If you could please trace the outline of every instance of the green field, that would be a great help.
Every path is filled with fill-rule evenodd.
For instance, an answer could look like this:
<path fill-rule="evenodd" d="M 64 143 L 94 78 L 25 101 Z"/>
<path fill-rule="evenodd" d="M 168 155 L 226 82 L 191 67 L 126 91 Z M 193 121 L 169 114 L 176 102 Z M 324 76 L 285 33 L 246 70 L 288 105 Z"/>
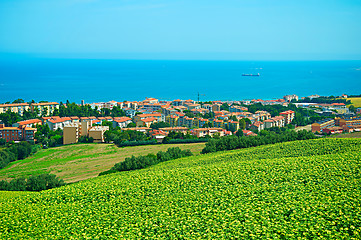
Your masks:
<path fill-rule="evenodd" d="M 204 147 L 206 143 L 194 143 L 192 144 L 173 144 L 151 145 L 131 147 L 119 148 L 111 144 L 78 144 L 46 149 L 41 150 L 34 155 L 24 160 L 14 162 L 5 168 L 0 170 L 0 180 L 7 180 L 19 177 L 25 177 L 31 175 L 37 175 L 50 172 L 50 173 L 55 174 L 66 182 L 74 182 L 90 178 L 95 177 L 101 172 L 109 169 L 114 166 L 114 164 L 122 161 L 127 157 L 134 155 L 145 155 L 151 153 L 156 153 L 159 151 L 165 151 L 171 147 L 179 147 L 182 149 L 189 149 L 195 154 L 199 154 Z"/>
<path fill-rule="evenodd" d="M 352 106 L 353 104 L 356 108 L 361 107 L 361 97 L 357 97 L 359 98 L 347 98 L 347 100 L 350 100 L 352 104 Z"/>
<path fill-rule="evenodd" d="M 178 159 L 166 162 L 144 169 L 107 175 L 86 180 L 59 188 L 14 198 L 0 199 L 0 239 L 193 239 L 361 239 L 361 139 L 317 139 L 276 144 Z"/>

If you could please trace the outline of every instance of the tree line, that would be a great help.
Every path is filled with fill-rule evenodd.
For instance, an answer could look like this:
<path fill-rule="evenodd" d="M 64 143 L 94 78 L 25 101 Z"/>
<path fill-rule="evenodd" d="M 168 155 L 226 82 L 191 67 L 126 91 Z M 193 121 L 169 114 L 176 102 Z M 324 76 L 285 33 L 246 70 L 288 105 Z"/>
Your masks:
<path fill-rule="evenodd" d="M 36 145 L 31 145 L 30 143 L 26 142 L 19 142 L 21 143 L 6 144 L 4 149 L 0 149 L 0 169 L 4 168 L 5 167 L 11 162 L 24 159 L 33 153 L 35 153 L 38 149 Z"/>
<path fill-rule="evenodd" d="M 167 152 L 159 151 L 156 155 L 154 154 L 149 154 L 145 156 L 133 156 L 129 158 L 126 158 L 125 161 L 115 164 L 110 170 L 100 173 L 99 176 L 122 171 L 127 171 L 145 168 L 149 166 L 157 164 L 161 162 L 168 161 L 174 159 L 180 158 L 193 155 L 191 151 L 189 149 L 185 150 L 181 150 L 178 146 L 173 148 L 168 148 Z"/>
<path fill-rule="evenodd" d="M 0 190 L 9 191 L 40 191 L 58 187 L 65 185 L 64 180 L 60 179 L 53 174 L 40 174 L 42 175 L 35 176 L 31 176 L 27 179 L 23 177 L 14 179 L 9 182 L 8 182 L 4 180 L 0 181 Z"/>
<path fill-rule="evenodd" d="M 311 132 L 304 130 L 296 132 L 296 131 L 284 129 L 284 130 L 271 131 L 265 130 L 261 130 L 260 135 L 254 136 L 237 136 L 233 135 L 231 136 L 227 136 L 217 139 L 211 139 L 206 143 L 206 147 L 202 150 L 202 154 L 221 151 L 239 149 L 259 146 L 262 145 L 273 144 L 283 142 L 291 141 L 313 139 L 317 137 Z"/>

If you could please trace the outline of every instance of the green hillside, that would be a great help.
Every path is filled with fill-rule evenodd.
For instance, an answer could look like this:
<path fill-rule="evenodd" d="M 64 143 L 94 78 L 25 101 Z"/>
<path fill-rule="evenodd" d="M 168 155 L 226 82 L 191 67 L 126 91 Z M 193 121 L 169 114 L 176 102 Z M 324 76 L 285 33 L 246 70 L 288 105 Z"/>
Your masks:
<path fill-rule="evenodd" d="M 325 239 L 361 239 L 361 139 L 319 139 L 314 140 L 291 142 L 232 151 L 190 157 L 166 162 L 141 170 L 117 173 L 91 179 L 56 189 L 10 198 L 0 198 L 0 239 L 45 239 L 77 239 L 81 238 L 96 239 L 112 238 L 117 239 L 175 238 L 196 239 L 252 238 L 257 239 L 314 239 L 323 237 Z"/>
<path fill-rule="evenodd" d="M 27 177 L 31 175 L 39 175 L 45 173 L 51 173 L 56 175 L 60 178 L 69 183 L 78 181 L 98 176 L 100 172 L 110 169 L 114 164 L 122 161 L 128 157 L 141 155 L 145 155 L 151 153 L 155 154 L 159 151 L 165 151 L 171 147 L 178 147 L 182 149 L 190 149 L 195 154 L 199 154 L 204 147 L 206 143 L 193 143 L 191 144 L 169 144 L 151 145 L 119 148 L 112 144 L 82 144 L 68 145 L 54 148 L 42 149 L 33 156 L 23 160 L 14 162 L 10 164 L 5 168 L 0 170 L 0 180 L 7 180 L 20 177 Z"/>

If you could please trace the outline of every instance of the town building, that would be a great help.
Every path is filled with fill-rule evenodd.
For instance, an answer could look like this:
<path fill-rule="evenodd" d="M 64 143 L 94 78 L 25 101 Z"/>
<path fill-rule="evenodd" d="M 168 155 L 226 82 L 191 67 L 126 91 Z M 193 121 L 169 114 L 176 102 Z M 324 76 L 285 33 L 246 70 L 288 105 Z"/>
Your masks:
<path fill-rule="evenodd" d="M 290 101 L 294 100 L 298 101 L 299 97 L 297 95 L 293 94 L 294 95 L 287 95 L 283 97 L 284 100 L 288 102 L 292 102 Z"/>
<path fill-rule="evenodd" d="M 13 103 L 11 104 L 0 104 L 0 114 L 3 113 L 4 113 L 9 110 L 12 112 L 16 113 L 22 116 L 23 115 L 24 111 L 29 111 L 30 109 L 30 105 L 27 103 Z"/>
<path fill-rule="evenodd" d="M 200 137 L 204 137 L 208 135 L 213 137 L 215 134 L 219 134 L 220 138 L 221 137 L 225 135 L 225 129 L 221 128 L 197 128 L 192 130 L 192 134 L 200 138 Z"/>
<path fill-rule="evenodd" d="M 326 119 L 324 119 L 318 122 L 312 124 L 311 127 L 312 132 L 317 132 L 321 133 L 323 129 L 333 127 L 335 126 L 335 120 L 330 118 Z"/>
<path fill-rule="evenodd" d="M 132 119 L 128 117 L 117 117 L 113 119 L 113 126 L 114 128 L 117 127 L 123 128 L 128 127 L 126 126 L 130 123 L 132 123 Z"/>
<path fill-rule="evenodd" d="M 285 123 L 286 125 L 291 124 L 291 123 L 293 120 L 295 116 L 295 112 L 291 110 L 286 111 L 282 112 L 281 111 L 280 116 L 283 116 L 285 120 Z"/>
<path fill-rule="evenodd" d="M 31 105 L 31 109 L 33 112 L 37 109 L 39 110 L 39 114 L 37 115 L 48 115 L 48 116 L 52 115 L 55 109 L 59 109 L 59 103 L 55 102 L 44 102 L 40 103 L 32 103 Z"/>
<path fill-rule="evenodd" d="M 5 123 L 4 125 L 1 121 L 0 123 L 0 138 L 4 139 L 7 141 L 5 142 L 18 141 L 34 141 L 35 133 L 38 130 L 35 128 L 27 127 L 24 125 L 23 125 L 19 127 L 5 127 Z"/>
<path fill-rule="evenodd" d="M 63 144 L 70 144 L 77 143 L 79 138 L 79 137 L 84 136 L 92 137 L 94 142 L 104 142 L 104 132 L 108 130 L 109 130 L 109 126 L 94 126 L 93 128 L 91 121 L 89 120 L 90 121 L 85 121 L 78 123 L 71 123 L 63 127 Z"/>

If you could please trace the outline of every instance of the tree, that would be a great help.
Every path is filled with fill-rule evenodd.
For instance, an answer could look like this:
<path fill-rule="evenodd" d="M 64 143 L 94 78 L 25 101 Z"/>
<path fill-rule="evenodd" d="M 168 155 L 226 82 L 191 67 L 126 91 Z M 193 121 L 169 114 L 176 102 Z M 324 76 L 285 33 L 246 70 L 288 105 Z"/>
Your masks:
<path fill-rule="evenodd" d="M 222 110 L 229 111 L 229 105 L 227 103 L 223 103 L 220 108 L 220 110 Z"/>
<path fill-rule="evenodd" d="M 136 127 L 136 124 L 131 122 L 131 124 L 130 122 L 127 126 L 127 128 L 132 128 Z"/>
<path fill-rule="evenodd" d="M 241 130 L 244 130 L 246 127 L 246 123 L 245 118 L 244 120 L 243 118 L 239 120 L 239 126 Z M 247 119 L 249 120 L 248 117 Z M 242 134 L 243 136 L 243 133 Z"/>
<path fill-rule="evenodd" d="M 163 128 L 168 127 L 170 127 L 170 124 L 166 122 L 155 122 L 157 123 L 152 123 L 150 126 L 150 128 L 155 129 Z"/>
<path fill-rule="evenodd" d="M 354 105 L 350 105 L 349 108 L 350 111 L 355 113 L 356 111 L 356 109 Z"/>
<path fill-rule="evenodd" d="M 14 100 L 12 103 L 24 103 L 24 100 L 19 98 L 19 99 Z"/>

